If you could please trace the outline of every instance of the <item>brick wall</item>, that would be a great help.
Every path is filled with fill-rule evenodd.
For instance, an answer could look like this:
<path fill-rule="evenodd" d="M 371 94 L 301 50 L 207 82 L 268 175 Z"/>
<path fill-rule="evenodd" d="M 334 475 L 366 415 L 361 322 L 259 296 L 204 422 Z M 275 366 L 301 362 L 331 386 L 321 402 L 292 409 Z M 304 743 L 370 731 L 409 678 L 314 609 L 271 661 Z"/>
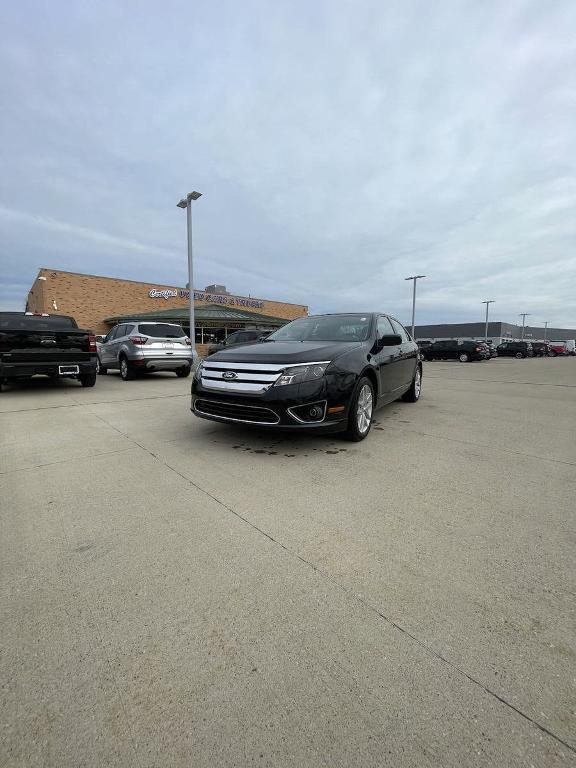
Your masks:
<path fill-rule="evenodd" d="M 154 288 L 174 288 L 180 291 L 180 287 L 102 277 L 47 269 L 42 268 L 36 279 L 28 296 L 28 311 L 34 311 L 63 314 L 73 316 L 80 327 L 93 330 L 97 333 L 105 333 L 110 327 L 104 322 L 105 318 L 124 314 L 149 312 L 162 308 L 186 307 L 189 299 L 177 296 L 166 299 L 149 297 L 148 292 Z M 239 307 L 251 312 L 283 318 L 290 320 L 307 314 L 308 306 L 258 299 L 263 302 L 262 308 L 246 307 Z M 196 306 L 214 302 L 195 301 Z M 46 281 L 37 279 L 44 276 Z M 53 301 L 57 306 L 56 310 L 53 305 Z"/>

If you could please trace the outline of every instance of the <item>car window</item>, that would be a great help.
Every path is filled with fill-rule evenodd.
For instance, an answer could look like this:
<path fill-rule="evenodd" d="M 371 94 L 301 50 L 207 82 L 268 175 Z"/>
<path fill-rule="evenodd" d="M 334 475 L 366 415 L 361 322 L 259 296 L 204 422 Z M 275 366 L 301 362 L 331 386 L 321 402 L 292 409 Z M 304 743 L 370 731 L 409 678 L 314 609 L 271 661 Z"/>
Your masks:
<path fill-rule="evenodd" d="M 131 334 L 135 327 L 135 325 L 131 324 L 127 324 L 125 327 L 124 334 L 125 336 L 129 336 Z"/>
<path fill-rule="evenodd" d="M 118 331 L 121 326 L 117 325 L 111 330 L 107 339 L 107 341 L 113 341 L 116 337 L 117 339 Z"/>
<path fill-rule="evenodd" d="M 390 317 L 390 321 L 393 327 L 396 334 L 401 336 L 403 343 L 407 342 L 411 340 L 410 336 L 404 327 L 397 321 Z"/>
<path fill-rule="evenodd" d="M 115 339 L 117 339 L 121 338 L 125 336 L 125 330 L 127 326 L 123 324 L 119 326 L 116 334 Z"/>
<path fill-rule="evenodd" d="M 226 343 L 228 344 L 232 344 L 236 343 L 241 340 L 240 339 L 240 335 L 242 335 L 238 332 L 235 332 L 227 336 Z"/>
<path fill-rule="evenodd" d="M 377 322 L 377 338 L 379 339 L 384 336 L 389 335 L 395 335 L 395 331 L 391 324 L 390 320 L 384 316 L 379 316 Z"/>
<path fill-rule="evenodd" d="M 181 338 L 186 335 L 180 325 L 165 323 L 140 323 L 138 326 L 140 333 L 147 336 L 158 338 Z"/>

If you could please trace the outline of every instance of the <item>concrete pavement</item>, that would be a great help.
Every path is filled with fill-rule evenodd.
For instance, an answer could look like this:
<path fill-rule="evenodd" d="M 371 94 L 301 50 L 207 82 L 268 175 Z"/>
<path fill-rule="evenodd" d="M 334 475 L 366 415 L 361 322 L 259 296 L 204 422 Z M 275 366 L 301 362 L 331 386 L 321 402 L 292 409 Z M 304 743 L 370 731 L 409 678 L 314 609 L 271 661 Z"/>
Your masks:
<path fill-rule="evenodd" d="M 188 381 L 165 375 L 124 383 L 116 376 L 100 377 L 94 389 L 39 380 L 0 393 L 0 608 L 2 612 L 0 765 L 5 766 L 427 766 L 576 766 L 574 518 L 576 491 L 576 358 L 425 364 L 424 396 L 416 406 L 398 402 L 378 412 L 374 432 L 362 443 L 254 432 L 196 420 L 189 412 Z"/>

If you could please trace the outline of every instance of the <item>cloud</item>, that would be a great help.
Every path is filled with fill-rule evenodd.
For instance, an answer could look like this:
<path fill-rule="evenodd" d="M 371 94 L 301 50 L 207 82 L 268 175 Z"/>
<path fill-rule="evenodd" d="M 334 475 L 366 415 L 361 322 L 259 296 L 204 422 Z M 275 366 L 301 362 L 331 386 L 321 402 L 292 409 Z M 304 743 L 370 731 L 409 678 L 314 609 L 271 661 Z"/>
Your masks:
<path fill-rule="evenodd" d="M 137 17 L 122 5 L 105 0 L 95 6 L 45 10 L 34 0 L 25 0 L 7 11 L 0 65 L 0 86 L 5 115 L 0 128 L 0 257 L 3 274 L 27 287 L 41 265 L 175 284 L 186 283 L 185 220 L 174 203 L 193 186 L 205 193 L 195 210 L 196 283 L 224 282 L 235 292 L 307 303 L 315 310 L 383 308 L 406 320 L 410 312 L 410 289 L 403 277 L 418 271 L 428 276 L 419 286 L 419 321 L 482 319 L 482 299 L 497 299 L 492 311 L 505 321 L 526 310 L 560 325 L 576 327 L 574 205 L 576 201 L 576 104 L 572 73 L 576 67 L 576 5 L 565 0 L 547 6 L 515 0 L 481 3 L 359 0 L 222 3 L 172 1 L 162 6 L 143 0 Z M 8 299 L 0 286 L 0 305 Z"/>

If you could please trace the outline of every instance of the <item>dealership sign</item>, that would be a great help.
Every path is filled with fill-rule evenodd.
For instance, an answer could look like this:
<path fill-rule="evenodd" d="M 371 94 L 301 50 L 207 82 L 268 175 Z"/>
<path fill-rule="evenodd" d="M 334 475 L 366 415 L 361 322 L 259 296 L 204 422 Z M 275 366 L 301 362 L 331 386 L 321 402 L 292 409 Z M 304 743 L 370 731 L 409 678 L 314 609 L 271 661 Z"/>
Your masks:
<path fill-rule="evenodd" d="M 194 291 L 194 297 L 195 301 L 200 301 L 221 304 L 229 306 L 233 306 L 259 308 L 263 308 L 264 304 L 262 301 L 241 297 L 222 294 L 212 294 L 198 291 Z M 163 289 L 151 289 L 148 294 L 150 298 L 160 298 L 167 299 L 179 297 L 189 299 L 189 290 L 185 289 Z"/>

